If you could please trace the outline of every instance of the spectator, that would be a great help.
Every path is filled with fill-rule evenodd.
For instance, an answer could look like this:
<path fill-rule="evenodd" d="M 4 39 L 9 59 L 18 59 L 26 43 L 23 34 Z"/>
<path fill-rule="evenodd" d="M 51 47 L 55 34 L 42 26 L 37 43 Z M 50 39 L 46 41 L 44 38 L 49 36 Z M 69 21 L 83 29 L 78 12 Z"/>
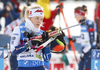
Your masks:
<path fill-rule="evenodd" d="M 7 2 L 6 7 L 5 5 L 4 9 L 0 10 L 0 18 L 3 17 L 5 17 L 5 27 L 14 20 L 18 18 L 19 18 L 20 14 L 18 12 L 17 13 L 13 7 L 11 2 L 9 2 L 11 1 Z"/>
<path fill-rule="evenodd" d="M 24 6 L 24 7 L 20 14 L 20 18 L 18 18 L 10 23 L 10 24 L 7 25 L 4 31 L 4 35 L 5 34 L 9 36 L 11 36 L 13 31 L 15 27 L 21 25 L 25 23 L 24 20 L 24 14 L 27 7 L 28 6 Z"/>

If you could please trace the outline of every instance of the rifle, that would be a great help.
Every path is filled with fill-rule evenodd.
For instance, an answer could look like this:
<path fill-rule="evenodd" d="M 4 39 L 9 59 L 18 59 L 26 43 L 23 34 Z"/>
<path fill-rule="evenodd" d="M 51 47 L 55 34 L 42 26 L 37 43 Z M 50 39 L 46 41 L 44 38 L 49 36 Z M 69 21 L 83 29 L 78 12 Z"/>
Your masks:
<path fill-rule="evenodd" d="M 44 43 L 39 46 L 36 50 L 37 53 L 40 49 L 42 49 L 48 45 L 48 43 L 52 42 L 56 37 L 62 34 L 62 32 L 60 31 L 65 30 L 79 25 L 84 25 L 85 23 L 85 19 L 84 22 L 83 20 L 81 24 L 77 24 L 72 26 L 61 29 L 56 30 L 49 33 L 49 40 L 48 40 Z M 37 36 L 29 40 L 29 41 L 32 40 L 37 39 L 41 39 L 42 41 L 42 35 L 38 35 L 40 36 Z"/>
<path fill-rule="evenodd" d="M 58 36 L 62 34 L 62 30 L 65 30 L 79 25 L 84 25 L 85 21 L 84 20 L 81 24 L 77 24 L 72 26 L 61 29 L 60 29 L 53 31 L 49 32 L 49 41 L 48 39 L 44 45 L 44 43 L 39 46 L 40 47 L 36 49 L 36 52 L 40 51 L 38 50 L 45 48 L 43 47 L 47 47 L 45 46 L 49 44 L 47 43 L 50 43 L 52 41 Z M 36 39 L 38 39 L 42 40 L 42 35 L 38 35 L 40 36 L 37 36 L 33 38 L 28 40 L 29 41 Z M 9 47 L 9 44 L 8 44 L 2 48 L 7 48 L 5 47 L 9 48 L 7 50 L 8 50 L 8 54 L 7 55 L 4 59 L 5 59 L 9 56 L 10 52 Z M 66 45 L 63 50 L 59 52 L 56 53 L 63 53 L 61 52 L 65 51 L 66 47 Z"/>

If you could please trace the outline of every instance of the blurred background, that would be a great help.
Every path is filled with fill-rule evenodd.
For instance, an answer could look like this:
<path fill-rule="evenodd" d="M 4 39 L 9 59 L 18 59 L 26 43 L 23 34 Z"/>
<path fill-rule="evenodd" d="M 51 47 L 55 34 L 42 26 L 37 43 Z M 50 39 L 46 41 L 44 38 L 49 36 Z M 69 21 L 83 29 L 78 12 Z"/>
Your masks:
<path fill-rule="evenodd" d="M 9 35 L 6 33 L 4 32 L 8 29 L 6 27 L 12 22 L 20 17 L 20 12 L 21 12 L 25 5 L 32 5 L 36 4 L 37 0 L 0 0 L 0 47 L 3 47 L 7 45 L 7 43 L 10 43 L 10 35 Z M 75 18 L 74 13 L 74 8 L 78 6 L 86 5 L 88 9 L 88 13 L 87 18 L 93 21 L 95 21 L 94 19 L 94 15 L 97 3 L 97 0 L 59 0 L 59 2 L 63 2 L 64 3 L 63 8 L 64 15 L 67 22 L 68 26 L 72 26 L 78 24 L 78 23 Z M 55 17 L 53 25 L 59 28 L 60 27 L 62 28 L 60 29 L 66 28 L 64 20 L 62 15 L 60 13 L 60 18 L 58 14 L 56 17 Z M 71 36 L 75 38 L 76 37 L 80 37 L 80 26 L 77 26 L 69 29 L 70 31 Z M 58 4 L 58 2 L 53 2 L 58 0 L 50 0 L 50 9 L 53 10 L 55 9 Z M 78 51 L 79 54 L 81 51 L 81 49 L 82 48 L 76 47 L 81 45 L 78 43 L 74 43 L 76 51 Z M 77 70 L 78 66 L 72 66 L 74 67 L 70 70 Z M 64 32 L 66 36 L 67 37 L 68 33 L 67 34 L 67 30 L 64 30 Z M 8 27 L 11 31 L 12 26 L 10 24 L 10 28 Z M 8 66 L 9 66 L 8 62 L 7 61 L 6 65 L 8 64 Z M 68 42 L 68 41 L 66 38 L 66 42 Z M 75 64 L 77 63 L 73 63 L 71 64 Z M 74 58 L 73 61 L 75 62 Z M 59 60 L 58 61 L 59 63 Z"/>
<path fill-rule="evenodd" d="M 64 6 L 63 11 L 67 22 L 68 26 L 70 26 L 78 24 L 78 23 L 75 18 L 74 15 L 74 8 L 78 6 L 86 5 L 88 9 L 88 13 L 87 18 L 93 21 L 94 21 L 94 13 L 96 6 L 97 1 L 95 0 L 59 0 L 59 2 L 63 2 L 64 4 Z M 9 19 L 6 20 L 7 15 L 1 15 L 0 18 L 0 33 L 1 35 L 4 34 L 5 27 L 9 24 L 12 23 L 10 22 L 14 20 L 18 18 L 19 18 L 19 12 L 20 14 L 19 10 L 20 8 L 20 12 L 22 10 L 24 6 L 30 4 L 30 5 L 34 5 L 36 2 L 36 0 L 16 0 L 15 4 L 14 1 L 15 0 L 11 0 L 13 8 L 17 11 L 13 13 L 17 14 L 18 15 L 13 15 L 11 11 L 10 15 L 12 16 L 12 20 L 10 18 L 11 21 L 9 21 Z M 61 28 L 65 28 L 66 27 L 64 21 L 64 20 L 61 14 L 60 15 L 60 21 L 59 19 L 59 15 L 56 16 L 54 21 L 53 25 L 57 27 L 61 26 Z M 75 26 L 77 27 L 70 28 L 71 37 L 72 36 L 80 36 L 80 26 Z M 4 9 L 9 0 L 0 0 L 0 10 Z M 50 6 L 51 10 L 54 10 L 58 4 L 59 3 L 55 3 L 54 0 L 50 0 Z M 67 37 L 68 34 L 66 30 L 64 30 L 64 31 Z M 6 12 L 6 9 L 2 14 L 5 14 L 9 12 Z M 1 45 L 1 44 L 0 42 L 0 46 L 3 46 L 5 45 Z M 6 41 L 8 42 L 7 39 Z M 3 40 L 5 40 L 4 38 Z"/>
<path fill-rule="evenodd" d="M 11 27 L 13 26 L 11 26 L 7 28 L 6 28 L 8 24 L 9 24 L 13 21 L 20 17 L 20 15 L 19 17 L 21 11 L 24 7 L 26 5 L 32 5 L 36 4 L 36 1 L 38 0 L 0 0 L 0 11 L 1 9 L 0 14 L 1 12 L 0 17 L 0 40 L 1 38 L 0 45 L 2 47 L 6 45 L 6 44 L 10 42 L 10 35 L 7 34 L 11 34 L 10 31 L 7 33 L 5 31 L 6 29 L 11 30 Z M 87 18 L 93 21 L 94 21 L 94 13 L 96 6 L 97 1 L 95 0 L 59 0 L 59 2 L 63 2 L 64 3 L 63 10 L 66 21 L 69 27 L 70 26 L 74 25 L 78 24 L 78 23 L 75 18 L 74 15 L 74 8 L 78 6 L 86 5 L 88 9 L 88 13 Z M 65 24 L 64 20 L 61 14 L 60 15 L 60 19 L 58 14 L 56 17 L 55 17 L 53 25 L 59 28 L 60 25 L 61 28 L 65 28 L 66 27 Z M 70 31 L 71 36 L 74 37 L 79 37 L 80 35 L 80 26 L 77 26 L 69 29 Z M 55 4 L 54 0 L 50 0 L 50 9 L 53 10 L 55 9 L 58 4 L 57 1 Z M 66 36 L 68 35 L 67 30 L 64 30 L 64 32 L 66 35 Z M 10 6 L 10 1 L 12 5 L 11 8 Z M 9 8 L 11 9 L 10 11 Z M 78 49 L 77 47 L 76 50 Z M 14 24 L 13 25 L 14 27 Z"/>

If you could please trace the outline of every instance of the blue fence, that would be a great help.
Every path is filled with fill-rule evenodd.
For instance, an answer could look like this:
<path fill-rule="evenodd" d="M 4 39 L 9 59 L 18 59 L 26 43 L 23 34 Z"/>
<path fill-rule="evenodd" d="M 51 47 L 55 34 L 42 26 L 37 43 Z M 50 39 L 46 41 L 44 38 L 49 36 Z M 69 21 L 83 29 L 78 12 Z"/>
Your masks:
<path fill-rule="evenodd" d="M 0 34 L 0 47 L 3 47 L 7 45 L 7 43 L 11 43 L 10 42 L 11 37 L 8 36 L 3 34 Z"/>

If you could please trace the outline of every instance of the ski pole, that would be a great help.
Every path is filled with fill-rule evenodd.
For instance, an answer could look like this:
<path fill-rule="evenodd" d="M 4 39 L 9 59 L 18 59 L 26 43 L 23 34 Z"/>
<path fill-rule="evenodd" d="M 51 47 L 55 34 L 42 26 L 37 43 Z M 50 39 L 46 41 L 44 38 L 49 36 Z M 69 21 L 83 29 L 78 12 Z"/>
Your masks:
<path fill-rule="evenodd" d="M 69 40 L 71 41 L 69 41 L 72 49 L 74 53 L 76 61 L 78 64 L 78 60 L 76 56 L 75 49 L 73 41 Z M 66 27 L 68 27 L 67 22 L 66 22 L 64 14 L 62 8 L 60 8 L 60 11 L 62 14 Z M 67 30 L 68 34 L 68 38 L 71 38 L 70 32 L 68 28 Z"/>

